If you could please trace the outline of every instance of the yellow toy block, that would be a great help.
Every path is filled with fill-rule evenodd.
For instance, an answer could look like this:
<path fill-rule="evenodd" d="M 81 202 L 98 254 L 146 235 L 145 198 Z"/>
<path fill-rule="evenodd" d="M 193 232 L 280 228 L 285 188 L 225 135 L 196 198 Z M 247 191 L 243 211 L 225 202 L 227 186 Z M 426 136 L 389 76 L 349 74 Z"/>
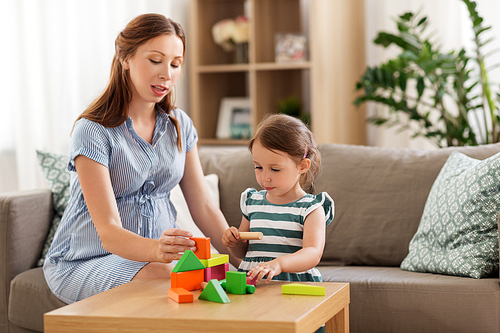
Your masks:
<path fill-rule="evenodd" d="M 211 254 L 211 258 L 209 259 L 199 259 L 207 268 L 227 263 L 229 262 L 229 255 L 227 254 Z"/>
<path fill-rule="evenodd" d="M 292 284 L 288 284 L 282 285 L 282 294 L 308 295 L 325 296 L 325 287 L 310 285 L 295 283 L 290 283 Z"/>

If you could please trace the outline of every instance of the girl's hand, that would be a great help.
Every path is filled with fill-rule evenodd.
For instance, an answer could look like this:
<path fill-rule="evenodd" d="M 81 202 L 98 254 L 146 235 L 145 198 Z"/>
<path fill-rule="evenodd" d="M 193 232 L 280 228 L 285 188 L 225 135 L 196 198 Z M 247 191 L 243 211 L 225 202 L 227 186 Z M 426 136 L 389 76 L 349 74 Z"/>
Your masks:
<path fill-rule="evenodd" d="M 268 262 L 262 263 L 255 267 L 250 270 L 246 275 L 255 280 L 257 284 L 259 282 L 267 275 L 266 283 L 269 283 L 273 277 L 279 275 L 282 271 L 282 269 L 278 259 L 275 259 Z"/>
<path fill-rule="evenodd" d="M 234 227 L 229 227 L 224 233 L 222 239 L 223 244 L 228 247 L 235 247 L 240 240 L 239 231 L 238 229 Z"/>
<path fill-rule="evenodd" d="M 191 232 L 177 228 L 171 228 L 163 231 L 162 235 L 159 240 L 159 256 L 161 262 L 169 263 L 175 260 L 180 259 L 183 253 L 187 250 L 196 251 L 195 242 L 189 238 L 194 236 Z"/>

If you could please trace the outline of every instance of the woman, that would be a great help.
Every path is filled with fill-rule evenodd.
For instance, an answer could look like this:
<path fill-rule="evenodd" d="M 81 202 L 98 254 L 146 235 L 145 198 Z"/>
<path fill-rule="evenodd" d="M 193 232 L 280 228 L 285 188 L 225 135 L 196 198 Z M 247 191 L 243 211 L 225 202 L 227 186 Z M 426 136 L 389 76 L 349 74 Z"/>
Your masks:
<path fill-rule="evenodd" d="M 208 235 L 219 250 L 226 250 L 220 239 L 228 225 L 220 211 L 211 200 L 205 184 L 196 146 L 197 132 L 188 116 L 181 110 L 175 108 L 172 91 L 181 74 L 185 53 L 185 35 L 180 25 L 158 14 L 144 14 L 133 19 L 117 37 L 109 84 L 102 94 L 79 117 L 75 123 L 71 138 L 69 169 L 72 173 L 70 200 L 47 255 L 43 270 L 48 284 L 56 296 L 68 304 L 136 279 L 153 278 L 169 278 L 174 260 L 179 259 L 185 250 L 195 250 L 190 232 L 175 227 L 176 212 L 169 198 L 171 189 L 179 183 L 193 218 L 204 233 Z"/>

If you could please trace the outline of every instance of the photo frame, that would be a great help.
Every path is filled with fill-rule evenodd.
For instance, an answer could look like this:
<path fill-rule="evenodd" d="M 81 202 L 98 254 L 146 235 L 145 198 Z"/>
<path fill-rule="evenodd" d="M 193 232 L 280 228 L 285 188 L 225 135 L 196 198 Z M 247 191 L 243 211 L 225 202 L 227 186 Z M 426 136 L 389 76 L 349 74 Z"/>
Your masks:
<path fill-rule="evenodd" d="M 286 62 L 307 61 L 307 38 L 304 34 L 289 33 L 283 34 L 279 33 L 275 35 L 275 62 Z"/>
<path fill-rule="evenodd" d="M 219 139 L 250 139 L 252 135 L 251 116 L 251 106 L 250 99 L 245 97 L 227 97 L 221 99 L 217 125 L 216 138 Z"/>

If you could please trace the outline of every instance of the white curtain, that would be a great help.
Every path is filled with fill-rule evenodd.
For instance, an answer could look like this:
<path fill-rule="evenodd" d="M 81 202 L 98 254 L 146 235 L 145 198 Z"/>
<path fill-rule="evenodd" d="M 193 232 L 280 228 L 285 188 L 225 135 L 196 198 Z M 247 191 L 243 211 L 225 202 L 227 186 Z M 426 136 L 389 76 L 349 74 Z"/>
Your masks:
<path fill-rule="evenodd" d="M 399 50 L 395 46 L 387 49 L 375 45 L 373 41 L 380 31 L 397 32 L 394 19 L 406 12 L 410 11 L 414 12 L 419 11 L 430 20 L 431 24 L 427 31 L 432 31 L 434 40 L 440 43 L 442 51 L 460 50 L 464 46 L 469 52 L 473 50 L 473 37 L 471 21 L 465 4 L 459 0 L 365 0 L 365 18 L 367 61 L 368 66 L 378 65 L 399 54 Z M 396 129 L 368 125 L 368 139 L 370 145 L 432 149 L 436 147 L 424 138 L 412 139 L 408 132 L 397 133 Z M 479 15 L 483 17 L 485 26 L 491 25 L 492 29 L 488 32 L 489 37 L 496 37 L 496 39 L 488 45 L 488 51 L 500 47 L 500 0 L 476 0 Z M 497 93 L 500 82 L 500 68 L 490 71 L 490 80 L 493 85 Z M 487 65 L 492 66 L 500 63 L 500 51 L 487 59 Z M 369 115 L 377 107 L 371 104 L 368 108 Z"/>
<path fill-rule="evenodd" d="M 70 132 L 75 119 L 102 91 L 108 80 L 116 36 L 134 16 L 149 12 L 160 13 L 181 23 L 187 34 L 188 0 L 1 0 L 0 5 L 0 27 L 3 37 L 0 61 L 2 68 L 0 92 L 0 182 L 0 192 L 33 189 L 47 186 L 36 159 L 36 149 L 64 154 L 68 153 Z M 177 102 L 182 109 L 187 107 L 186 79 L 182 79 L 177 88 Z"/>

